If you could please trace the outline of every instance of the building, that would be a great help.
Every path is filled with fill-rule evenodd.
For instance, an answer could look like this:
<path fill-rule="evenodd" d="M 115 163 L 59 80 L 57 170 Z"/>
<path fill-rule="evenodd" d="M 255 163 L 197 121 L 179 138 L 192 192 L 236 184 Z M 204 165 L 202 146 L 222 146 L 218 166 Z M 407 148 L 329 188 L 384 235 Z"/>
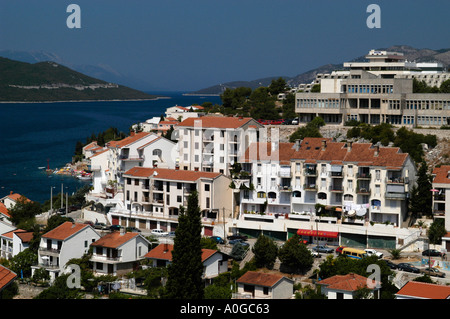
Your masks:
<path fill-rule="evenodd" d="M 16 278 L 17 278 L 17 274 L 5 267 L 1 265 L 0 266 L 0 299 L 3 299 L 1 298 L 2 294 L 2 291 L 6 288 L 12 283 L 13 283 Z"/>
<path fill-rule="evenodd" d="M 247 177 L 247 187 L 240 187 L 239 205 L 240 209 L 240 216 L 232 222 L 237 232 L 256 238 L 261 232 L 278 240 L 284 240 L 297 233 L 299 229 L 305 230 L 303 238 L 311 243 L 314 237 L 307 235 L 307 231 L 318 230 L 328 233 L 328 238 L 323 238 L 324 243 L 341 244 L 348 246 L 366 247 L 375 245 L 379 248 L 393 248 L 404 244 L 400 238 L 405 238 L 410 234 L 407 228 L 407 202 L 410 187 L 415 184 L 416 168 L 408 154 L 402 153 L 397 147 L 382 147 L 368 143 L 337 142 L 324 138 L 306 138 L 295 143 L 280 143 L 274 146 L 270 143 L 261 143 L 250 146 L 240 161 Z"/>
<path fill-rule="evenodd" d="M 27 248 L 28 248 L 30 242 L 33 237 L 33 232 L 28 232 L 21 229 L 14 229 L 14 230 L 1 234 L 0 235 L 0 257 L 3 258 L 10 259 Z"/>
<path fill-rule="evenodd" d="M 433 192 L 432 203 L 432 212 L 434 218 L 444 218 L 445 222 L 445 228 L 450 230 L 450 165 L 441 165 L 443 166 L 433 168 L 432 175 L 433 178 L 432 183 L 432 187 L 431 191 Z M 448 251 L 450 251 L 450 233 L 448 233 L 443 239 L 442 247 Z"/>
<path fill-rule="evenodd" d="M 321 287 L 321 293 L 325 295 L 329 299 L 354 299 L 355 295 L 358 290 L 366 288 L 370 290 L 368 298 L 372 298 L 379 299 L 379 289 L 381 289 L 377 287 L 377 284 L 370 281 L 370 283 L 368 286 L 368 278 L 354 273 L 352 273 L 345 275 L 336 275 L 317 282 L 315 283 Z"/>
<path fill-rule="evenodd" d="M 227 256 L 217 250 L 209 249 L 202 249 L 202 261 L 204 269 L 203 274 L 203 279 L 208 280 L 218 276 L 218 275 L 222 273 L 227 272 L 228 268 Z M 166 267 L 172 262 L 172 258 L 173 244 L 162 243 L 148 252 L 145 256 L 151 263 L 151 267 Z"/>
<path fill-rule="evenodd" d="M 224 229 L 223 219 L 228 217 L 231 211 L 232 199 L 232 191 L 229 187 L 231 180 L 222 174 L 213 172 L 187 171 L 174 169 L 139 167 L 134 167 L 123 174 L 125 182 L 123 187 L 124 197 L 123 205 L 112 208 L 109 213 L 113 224 L 119 224 L 123 226 L 133 226 L 145 229 L 162 229 L 168 231 L 172 231 L 176 229 L 180 206 L 187 207 L 187 200 L 192 191 L 197 191 L 199 204 L 201 210 L 204 235 L 209 236 L 216 231 L 223 235 Z"/>
<path fill-rule="evenodd" d="M 433 63 L 418 63 L 405 61 L 402 54 L 398 53 L 372 50 L 366 57 L 369 62 L 349 62 L 344 64 L 348 71 L 333 72 L 329 75 L 321 75 L 316 81 L 320 86 L 320 92 L 313 93 L 309 92 L 297 93 L 295 111 L 299 116 L 300 123 L 307 123 L 315 117 L 320 115 L 328 124 L 343 124 L 347 121 L 354 120 L 371 124 L 387 123 L 411 127 L 421 126 L 432 127 L 438 127 L 450 124 L 450 94 L 444 93 L 413 93 L 413 79 L 426 80 L 431 85 L 439 85 L 443 82 L 450 79 L 450 73 L 445 73 L 441 65 Z"/>
<path fill-rule="evenodd" d="M 272 273 L 265 273 L 253 271 L 248 271 L 236 281 L 237 287 L 237 293 L 232 295 L 234 299 L 250 298 L 253 299 L 288 299 L 292 297 L 293 293 L 293 280 L 281 275 Z"/>
<path fill-rule="evenodd" d="M 178 144 L 179 161 L 178 166 L 184 170 L 193 170 L 213 172 L 219 172 L 229 176 L 231 166 L 238 161 L 238 159 L 252 142 L 256 142 L 259 138 L 259 133 L 258 129 L 264 127 L 253 118 L 204 116 L 198 119 L 194 118 L 189 118 L 183 121 L 176 127 L 179 139 Z"/>
<path fill-rule="evenodd" d="M 150 243 L 147 239 L 140 234 L 135 232 L 114 231 L 102 237 L 91 244 L 93 248 L 92 256 L 90 260 L 93 264 L 93 272 L 100 275 L 109 275 L 120 276 L 130 272 L 137 268 L 139 261 L 143 259 L 148 250 Z"/>
<path fill-rule="evenodd" d="M 205 115 L 202 111 L 205 109 L 203 107 L 196 105 L 189 106 L 185 107 L 176 105 L 175 106 L 167 108 L 165 113 L 166 117 L 166 121 L 168 117 L 169 118 L 175 118 L 173 119 L 178 120 L 180 119 L 182 121 L 188 118 L 198 118 Z"/>
<path fill-rule="evenodd" d="M 15 206 L 16 203 L 21 199 L 25 200 L 25 202 L 30 202 L 30 200 L 21 194 L 15 193 L 12 191 L 11 190 L 10 194 L 2 198 L 0 198 L 0 203 L 4 205 L 8 210 Z"/>
<path fill-rule="evenodd" d="M 87 253 L 91 244 L 100 238 L 100 236 L 89 224 L 81 224 L 69 222 L 65 222 L 52 230 L 42 235 L 38 252 L 38 264 L 32 267 L 32 276 L 37 268 L 44 268 L 49 272 L 51 281 L 52 281 L 61 274 L 64 273 L 67 262 L 73 258 L 80 258 L 86 253 Z"/>
<path fill-rule="evenodd" d="M 397 299 L 450 299 L 450 288 L 449 286 L 433 284 L 413 281 L 409 281 L 395 294 Z"/>

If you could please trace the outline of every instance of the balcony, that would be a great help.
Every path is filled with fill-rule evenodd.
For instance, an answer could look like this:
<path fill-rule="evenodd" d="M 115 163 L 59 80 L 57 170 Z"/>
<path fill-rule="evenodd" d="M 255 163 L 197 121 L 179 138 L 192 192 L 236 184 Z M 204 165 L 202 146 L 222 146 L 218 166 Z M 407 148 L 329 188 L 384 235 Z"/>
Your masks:
<path fill-rule="evenodd" d="M 395 193 L 387 192 L 385 193 L 385 197 L 386 199 L 395 200 L 405 200 L 407 196 L 407 194 L 405 193 Z"/>
<path fill-rule="evenodd" d="M 386 179 L 386 183 L 391 184 L 401 184 L 408 183 L 409 179 L 406 177 L 404 177 L 406 178 L 393 176 L 389 177 L 389 175 Z"/>
<path fill-rule="evenodd" d="M 371 174 L 367 172 L 359 172 L 356 174 L 356 178 L 359 179 L 369 179 L 370 181 L 371 177 Z"/>
<path fill-rule="evenodd" d="M 317 185 L 315 184 L 304 184 L 303 187 L 304 190 L 311 191 L 317 191 Z"/>
<path fill-rule="evenodd" d="M 371 194 L 371 192 L 370 188 L 360 187 L 359 186 L 356 190 L 357 195 L 358 194 L 369 195 Z"/>
<path fill-rule="evenodd" d="M 304 170 L 305 176 L 317 176 L 317 170 L 314 168 L 307 168 Z"/>
<path fill-rule="evenodd" d="M 329 191 L 332 192 L 344 192 L 344 189 L 342 185 L 332 185 L 329 187 Z"/>

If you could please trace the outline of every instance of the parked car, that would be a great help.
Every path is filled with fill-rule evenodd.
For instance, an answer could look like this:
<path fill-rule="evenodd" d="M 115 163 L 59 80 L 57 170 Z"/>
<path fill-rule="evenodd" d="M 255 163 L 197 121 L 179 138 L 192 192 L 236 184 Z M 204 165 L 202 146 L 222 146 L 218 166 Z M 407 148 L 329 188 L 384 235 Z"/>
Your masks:
<path fill-rule="evenodd" d="M 169 237 L 175 237 L 175 231 L 170 231 L 168 234 Z"/>
<path fill-rule="evenodd" d="M 240 239 L 244 241 L 248 239 L 248 237 L 244 235 L 229 235 L 231 236 L 227 236 L 228 241 L 229 240 Z"/>
<path fill-rule="evenodd" d="M 439 277 L 443 278 L 447 275 L 445 273 L 438 270 L 439 269 L 433 268 L 428 267 L 424 269 L 420 269 L 420 272 L 428 275 L 431 276 Z"/>
<path fill-rule="evenodd" d="M 292 123 L 292 119 L 284 119 L 282 124 L 285 125 L 291 125 Z"/>
<path fill-rule="evenodd" d="M 233 239 L 229 241 L 229 244 L 232 245 L 239 244 L 245 247 L 248 247 L 249 245 L 249 244 L 241 239 Z"/>
<path fill-rule="evenodd" d="M 123 227 L 119 225 L 112 225 L 109 227 L 110 231 L 121 231 L 119 230 Z"/>
<path fill-rule="evenodd" d="M 394 263 L 389 260 L 385 259 L 382 259 L 390 269 L 395 269 L 399 268 L 396 266 L 398 265 Z"/>
<path fill-rule="evenodd" d="M 91 221 L 85 221 L 84 224 L 87 224 L 93 227 L 94 227 L 94 223 Z"/>
<path fill-rule="evenodd" d="M 374 255 L 378 257 L 378 258 L 382 258 L 383 257 L 383 253 L 379 252 L 374 249 L 365 249 L 365 251 L 369 257 Z"/>
<path fill-rule="evenodd" d="M 442 253 L 439 251 L 435 249 L 427 249 L 422 252 L 422 256 L 442 256 Z"/>
<path fill-rule="evenodd" d="M 320 258 L 321 256 L 321 254 L 320 253 L 316 251 L 310 250 L 311 254 L 314 258 Z"/>
<path fill-rule="evenodd" d="M 153 229 L 151 232 L 152 235 L 159 236 L 168 236 L 168 232 L 166 232 L 161 229 Z"/>
<path fill-rule="evenodd" d="M 345 248 L 345 246 L 341 246 L 337 247 L 335 251 L 336 251 L 336 253 L 340 255 L 342 252 L 343 248 Z"/>
<path fill-rule="evenodd" d="M 297 117 L 298 118 L 294 118 L 291 123 L 293 125 L 298 125 L 299 123 L 299 118 Z"/>
<path fill-rule="evenodd" d="M 333 251 L 333 249 L 325 246 L 323 245 L 318 245 L 314 247 L 313 246 L 313 251 L 325 253 L 332 253 Z"/>
<path fill-rule="evenodd" d="M 104 223 L 98 222 L 94 224 L 94 227 L 95 229 L 106 230 L 110 228 Z"/>
<path fill-rule="evenodd" d="M 420 270 L 416 267 L 409 263 L 400 263 L 397 265 L 397 269 L 400 270 L 402 270 L 408 272 L 416 273 L 420 273 Z"/>
<path fill-rule="evenodd" d="M 220 244 L 224 244 L 224 239 L 223 241 L 222 237 L 218 236 L 210 236 L 209 238 L 213 240 L 217 243 Z"/>
<path fill-rule="evenodd" d="M 133 226 L 129 227 L 127 227 L 126 230 L 128 232 L 141 232 L 141 230 Z"/>
<path fill-rule="evenodd" d="M 81 205 L 73 205 L 69 206 L 69 207 L 68 211 L 71 212 L 78 210 L 82 209 L 81 208 Z"/>

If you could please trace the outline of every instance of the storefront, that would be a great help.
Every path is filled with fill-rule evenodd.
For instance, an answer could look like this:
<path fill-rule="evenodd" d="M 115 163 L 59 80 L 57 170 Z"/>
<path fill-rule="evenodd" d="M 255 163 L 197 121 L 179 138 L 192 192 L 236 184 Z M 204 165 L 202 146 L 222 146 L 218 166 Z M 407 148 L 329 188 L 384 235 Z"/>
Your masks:
<path fill-rule="evenodd" d="M 297 235 L 299 235 L 302 239 L 308 241 L 306 242 L 311 243 L 323 245 L 339 245 L 339 233 L 337 232 L 328 231 L 314 230 L 302 229 L 298 229 L 297 231 Z"/>

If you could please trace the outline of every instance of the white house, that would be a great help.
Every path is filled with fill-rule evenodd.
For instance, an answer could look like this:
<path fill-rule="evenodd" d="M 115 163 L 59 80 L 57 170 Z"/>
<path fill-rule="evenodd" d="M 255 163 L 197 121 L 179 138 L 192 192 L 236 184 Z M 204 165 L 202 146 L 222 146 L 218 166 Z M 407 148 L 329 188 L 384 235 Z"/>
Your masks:
<path fill-rule="evenodd" d="M 203 111 L 203 107 L 197 105 L 193 105 L 185 107 L 176 105 L 175 106 L 167 108 L 166 111 L 166 118 L 173 118 L 177 120 L 181 117 L 181 122 L 182 121 L 188 118 L 196 118 L 200 117 L 204 115 Z"/>
<path fill-rule="evenodd" d="M 227 256 L 221 253 L 220 251 L 211 249 L 202 249 L 202 260 L 204 268 L 203 279 L 211 279 L 228 270 Z M 171 244 L 163 243 L 154 248 L 147 253 L 145 257 L 151 261 L 151 267 L 165 267 L 169 265 L 172 261 L 172 255 L 173 245 Z"/>
<path fill-rule="evenodd" d="M 282 275 L 271 273 L 265 273 L 253 271 L 248 271 L 236 281 L 237 285 L 237 293 L 233 295 L 234 299 L 248 298 L 257 299 L 288 299 L 292 297 L 293 293 L 293 287 L 294 281 Z"/>
<path fill-rule="evenodd" d="M 0 258 L 4 258 L 9 259 L 15 256 L 19 253 L 28 248 L 30 242 L 33 237 L 33 232 L 28 232 L 24 230 L 20 229 L 14 229 L 14 230 L 0 234 Z"/>
<path fill-rule="evenodd" d="M 321 285 L 321 293 L 325 295 L 329 299 L 354 299 L 355 293 L 359 290 L 367 287 L 370 291 L 369 297 L 375 297 L 375 299 L 379 299 L 379 293 L 380 285 L 376 283 L 369 280 L 370 284 L 368 284 L 368 278 L 354 273 L 351 273 L 346 275 L 336 275 L 317 282 L 316 281 L 316 285 Z"/>
<path fill-rule="evenodd" d="M 0 198 L 0 203 L 2 203 L 7 209 L 11 209 L 17 202 L 19 199 L 23 198 L 26 202 L 30 202 L 30 200 L 21 194 L 15 193 L 12 191 L 11 190 L 10 194 L 2 198 Z"/>
<path fill-rule="evenodd" d="M 107 274 L 111 275 L 120 276 L 132 271 L 138 264 L 139 260 L 143 259 L 148 250 L 150 242 L 139 233 L 131 232 L 114 231 L 102 237 L 90 245 L 93 247 L 93 254 L 91 258 L 94 273 L 103 275 Z"/>
<path fill-rule="evenodd" d="M 42 235 L 38 252 L 38 265 L 32 267 L 32 275 L 37 268 L 44 268 L 49 272 L 51 282 L 53 280 L 65 271 L 66 263 L 73 258 L 80 258 L 86 253 L 87 253 L 91 244 L 100 238 L 100 235 L 89 225 L 69 222 L 65 222 L 52 230 Z"/>

